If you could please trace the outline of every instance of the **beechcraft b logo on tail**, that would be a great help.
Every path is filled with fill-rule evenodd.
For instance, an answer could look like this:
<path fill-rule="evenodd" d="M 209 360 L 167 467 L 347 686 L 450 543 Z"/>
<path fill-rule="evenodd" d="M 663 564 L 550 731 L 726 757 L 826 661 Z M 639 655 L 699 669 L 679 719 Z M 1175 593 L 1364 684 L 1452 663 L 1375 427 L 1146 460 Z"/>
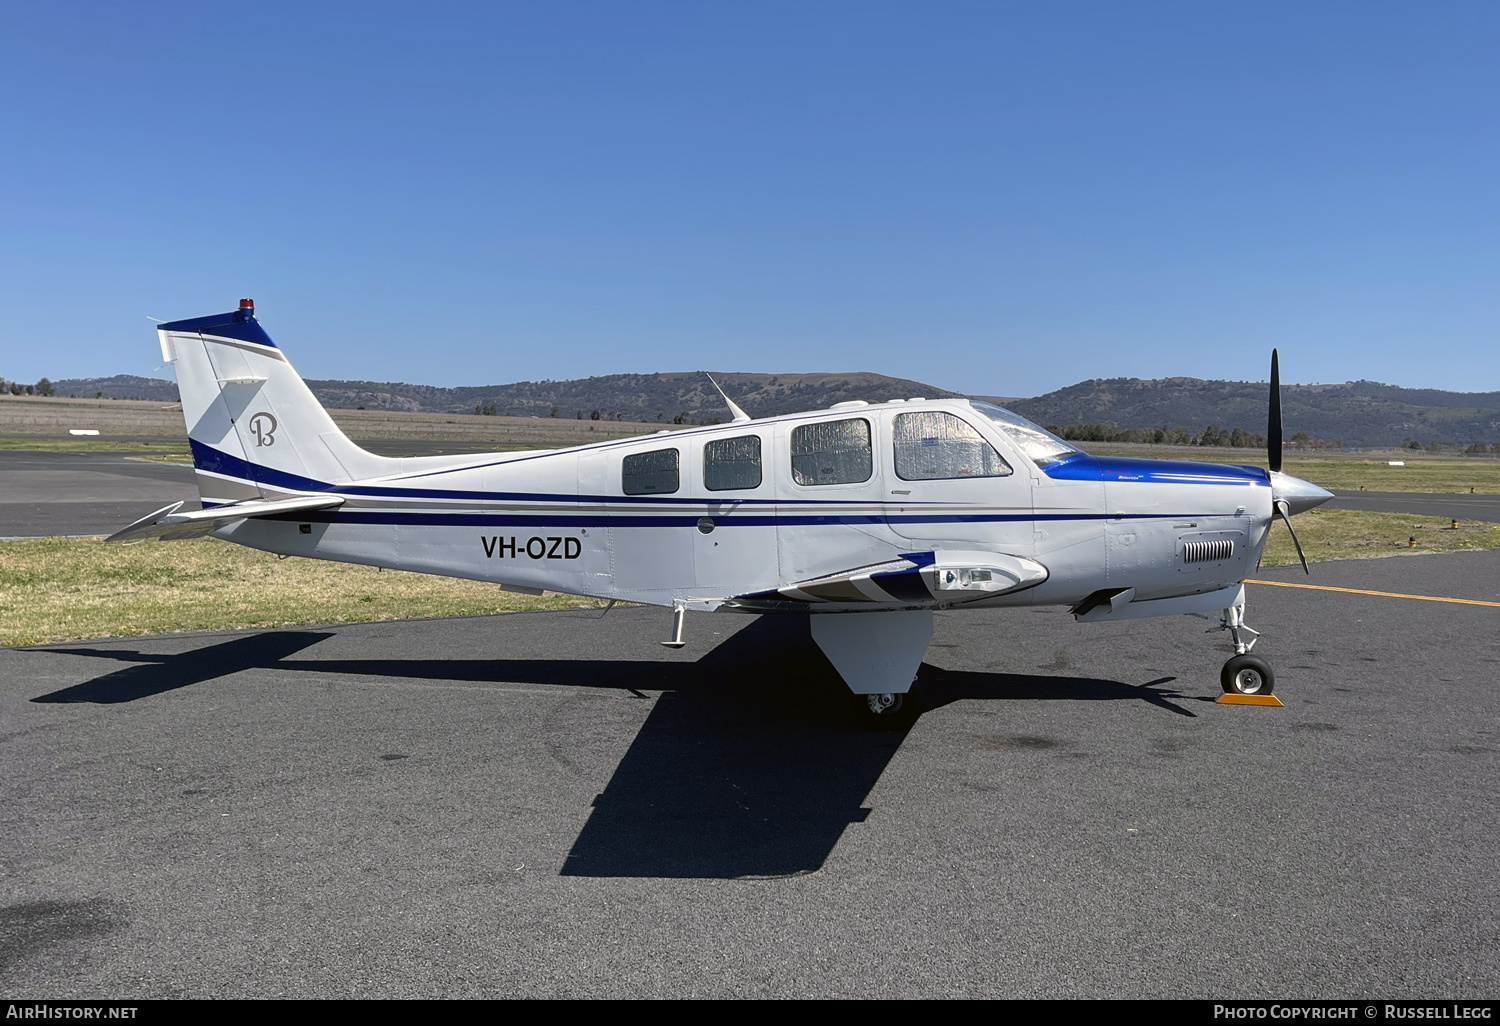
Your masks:
<path fill-rule="evenodd" d="M 252 416 L 249 425 L 250 431 L 256 436 L 256 447 L 269 447 L 274 445 L 276 432 L 278 425 L 274 416 L 267 412 L 258 412 Z"/>

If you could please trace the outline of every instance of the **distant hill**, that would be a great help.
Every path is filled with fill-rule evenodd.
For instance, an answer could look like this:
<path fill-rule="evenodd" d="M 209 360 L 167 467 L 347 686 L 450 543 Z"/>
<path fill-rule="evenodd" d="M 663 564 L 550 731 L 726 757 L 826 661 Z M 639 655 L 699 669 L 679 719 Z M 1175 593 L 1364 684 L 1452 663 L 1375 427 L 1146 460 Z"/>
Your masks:
<path fill-rule="evenodd" d="M 505 416 L 553 416 L 589 419 L 597 412 L 600 419 L 655 422 L 729 420 L 728 410 L 703 372 L 612 375 L 582 379 L 449 388 L 401 383 L 309 379 L 307 383 L 319 400 L 329 408 L 461 413 L 483 412 Z M 712 372 L 729 396 L 754 416 L 760 417 L 825 408 L 839 402 L 860 399 L 875 401 L 891 398 L 948 397 L 956 393 L 918 382 L 871 373 L 764 374 Z M 57 394 L 177 401 L 178 394 L 175 382 L 119 374 L 109 378 L 66 379 L 56 383 Z"/>
<path fill-rule="evenodd" d="M 611 375 L 584 379 L 445 388 L 404 383 L 310 380 L 308 384 L 327 407 L 472 414 L 477 409 L 501 415 L 549 417 L 555 406 L 559 416 L 649 422 L 728 420 L 727 410 L 703 373 L 695 372 Z M 1391 447 L 1409 438 L 1451 446 L 1500 441 L 1500 392 L 1459 393 L 1358 381 L 1335 385 L 1286 385 L 1283 389 L 1284 420 L 1288 437 L 1299 432 L 1357 447 Z M 1093 379 L 1031 399 L 1004 399 L 1003 404 L 1044 425 L 1106 424 L 1119 428 L 1184 427 L 1195 435 L 1209 425 L 1258 433 L 1265 431 L 1267 387 L 1264 383 L 1168 379 Z M 950 396 L 957 394 L 928 384 L 871 373 L 784 374 L 714 373 L 731 397 L 756 418 L 828 407 L 844 400 Z M 176 384 L 166 380 L 119 375 L 109 378 L 69 379 L 56 382 L 57 394 L 176 401 Z"/>
<path fill-rule="evenodd" d="M 177 386 L 173 381 L 129 375 L 117 375 L 105 378 L 66 379 L 57 381 L 54 385 L 57 395 L 67 397 L 131 399 L 140 399 L 169 402 L 176 402 L 179 398 Z"/>
<path fill-rule="evenodd" d="M 1351 447 L 1384 447 L 1400 445 L 1406 438 L 1449 445 L 1500 441 L 1500 392 L 1458 393 L 1424 389 L 1407 389 L 1366 380 L 1334 385 L 1283 385 L 1283 419 L 1288 436 L 1303 431 L 1314 437 L 1340 441 Z M 1073 424 L 1111 424 L 1120 428 L 1184 426 L 1195 432 L 1212 423 L 1228 430 L 1238 426 L 1255 433 L 1265 432 L 1268 387 L 1265 383 L 1210 381 L 1191 378 L 1090 380 L 1039 397 L 1011 402 L 1011 409 L 1039 423 L 1061 426 Z"/>
<path fill-rule="evenodd" d="M 573 380 L 529 382 L 448 389 L 393 383 L 308 380 L 309 387 L 330 407 L 473 413 L 476 407 L 500 415 L 549 417 L 556 406 L 558 417 L 589 419 L 596 409 L 602 418 L 669 423 L 680 417 L 697 421 L 713 418 L 729 419 L 727 408 L 703 372 L 612 375 Z M 760 417 L 824 408 L 838 402 L 860 399 L 875 400 L 921 396 L 936 398 L 957 394 L 926 384 L 872 373 L 766 374 L 711 372 L 730 397 L 753 416 Z"/>

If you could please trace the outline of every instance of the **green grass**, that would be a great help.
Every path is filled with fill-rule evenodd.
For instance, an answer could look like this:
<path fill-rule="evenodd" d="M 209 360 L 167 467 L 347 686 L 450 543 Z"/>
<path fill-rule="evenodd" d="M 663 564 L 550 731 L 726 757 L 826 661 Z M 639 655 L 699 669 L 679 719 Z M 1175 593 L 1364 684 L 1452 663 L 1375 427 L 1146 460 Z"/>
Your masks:
<path fill-rule="evenodd" d="M 1334 509 L 1316 509 L 1294 517 L 1292 522 L 1309 562 L 1332 559 L 1372 557 L 1450 551 L 1500 548 L 1500 524 L 1466 521 L 1453 530 L 1449 519 L 1406 514 Z M 1286 525 L 1278 520 L 1273 526 L 1263 557 L 1263 566 L 1296 564 L 1298 560 Z"/>
<path fill-rule="evenodd" d="M 212 539 L 103 545 L 99 539 L 50 538 L 0 541 L 0 646 L 20 645 L 76 639 L 192 631 L 352 622 L 598 606 L 597 600 L 549 593 L 539 597 L 502 592 L 493 584 L 301 558 L 279 559 L 271 554 Z"/>
<path fill-rule="evenodd" d="M 0 645 L 21 645 L 90 638 L 231 629 L 244 629 L 601 606 L 598 600 L 549 593 L 539 598 L 505 592 L 491 584 L 309 559 L 277 559 L 274 555 L 211 539 L 107 545 L 97 539 L 50 538 L 0 541 Z M 1309 561 L 1500 547 L 1500 525 L 1464 523 L 1455 531 L 1441 518 L 1344 510 L 1317 510 L 1293 519 Z M 1294 564 L 1297 559 L 1284 524 L 1275 524 L 1263 565 Z"/>
<path fill-rule="evenodd" d="M 138 441 L 103 439 L 93 439 L 84 437 L 66 439 L 0 438 L 0 450 L 89 452 L 94 451 L 187 454 L 187 441 Z"/>

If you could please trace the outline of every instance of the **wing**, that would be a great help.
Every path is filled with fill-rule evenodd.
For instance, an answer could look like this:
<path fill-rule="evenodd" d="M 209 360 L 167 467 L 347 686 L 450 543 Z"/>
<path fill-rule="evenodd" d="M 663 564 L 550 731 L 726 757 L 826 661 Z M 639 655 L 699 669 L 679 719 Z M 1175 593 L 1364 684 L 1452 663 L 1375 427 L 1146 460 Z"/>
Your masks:
<path fill-rule="evenodd" d="M 856 568 L 736 599 L 734 604 L 744 606 L 790 603 L 807 604 L 835 603 L 855 605 L 908 607 L 971 601 L 1035 586 L 1048 578 L 1046 566 L 1029 559 L 997 552 L 944 550 L 904 554 L 898 559 Z"/>

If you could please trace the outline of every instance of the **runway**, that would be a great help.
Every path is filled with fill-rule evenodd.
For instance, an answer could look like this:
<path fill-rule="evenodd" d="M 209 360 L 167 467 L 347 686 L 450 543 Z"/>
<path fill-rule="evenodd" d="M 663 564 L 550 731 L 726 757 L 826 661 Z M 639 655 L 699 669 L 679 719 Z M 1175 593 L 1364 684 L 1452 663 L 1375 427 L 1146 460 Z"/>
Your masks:
<path fill-rule="evenodd" d="M 1500 495 L 1489 494 L 1382 492 L 1336 491 L 1334 499 L 1325 504 L 1325 508 L 1333 508 L 1408 513 L 1425 516 L 1447 517 L 1473 521 L 1500 522 Z"/>
<path fill-rule="evenodd" d="M 191 465 L 139 458 L 127 452 L 71 452 L 0 450 L 0 538 L 81 535 L 107 535 L 174 501 L 184 500 L 186 510 L 199 508 L 198 494 Z M 401 440 L 361 442 L 368 450 L 389 456 L 421 456 L 475 451 L 454 443 Z"/>
<path fill-rule="evenodd" d="M 930 706 L 909 733 L 865 733 L 846 726 L 843 689 L 797 619 L 690 614 L 682 652 L 659 648 L 669 617 L 658 609 L 544 613 L 0 649 L 0 867 L 0 979 L 27 997 L 341 996 L 1491 998 L 1500 987 L 1500 803 L 1500 695 L 1492 681 L 1500 655 L 1497 608 L 1250 585 L 1248 617 L 1277 673 L 1283 709 L 1215 705 L 1225 641 L 1198 617 L 1081 626 L 1059 610 L 943 614 L 921 675 Z M 1339 562 L 1260 571 L 1265 579 L 1500 602 L 1500 551 Z"/>
<path fill-rule="evenodd" d="M 184 500 L 187 508 L 199 508 L 197 488 L 191 466 L 132 458 L 127 452 L 50 452 L 10 450 L 0 452 L 0 537 L 18 537 L 109 534 L 172 502 Z"/>

